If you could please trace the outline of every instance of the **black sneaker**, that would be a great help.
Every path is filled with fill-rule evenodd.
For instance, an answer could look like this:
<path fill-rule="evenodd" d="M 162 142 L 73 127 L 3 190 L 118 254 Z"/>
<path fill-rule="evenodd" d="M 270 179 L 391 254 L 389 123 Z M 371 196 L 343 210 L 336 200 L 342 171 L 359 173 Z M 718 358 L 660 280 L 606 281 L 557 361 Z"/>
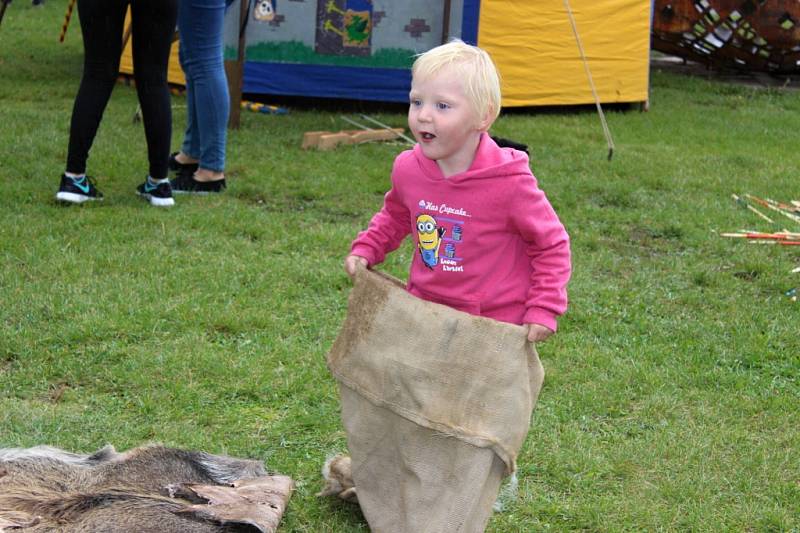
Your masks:
<path fill-rule="evenodd" d="M 150 201 L 150 205 L 162 207 L 173 206 L 175 202 L 172 194 L 172 190 L 169 181 L 164 181 L 157 184 L 153 182 L 149 176 L 148 176 L 145 182 L 141 184 L 137 187 L 137 194 Z"/>
<path fill-rule="evenodd" d="M 56 200 L 66 202 L 79 204 L 87 201 L 102 200 L 104 195 L 96 188 L 93 178 L 86 176 L 79 178 L 68 177 L 62 173 L 59 189 L 56 195 Z"/>
<path fill-rule="evenodd" d="M 178 176 L 187 175 L 191 176 L 198 169 L 199 165 L 198 163 L 192 163 L 184 164 L 177 161 L 176 157 L 180 152 L 175 152 L 170 155 L 168 165 L 169 170 L 176 172 Z"/>
<path fill-rule="evenodd" d="M 178 176 L 170 181 L 172 191 L 176 194 L 188 194 L 205 195 L 211 193 L 218 193 L 223 192 L 226 188 L 226 179 L 211 181 L 198 181 L 191 175 L 186 175 L 178 174 Z"/>

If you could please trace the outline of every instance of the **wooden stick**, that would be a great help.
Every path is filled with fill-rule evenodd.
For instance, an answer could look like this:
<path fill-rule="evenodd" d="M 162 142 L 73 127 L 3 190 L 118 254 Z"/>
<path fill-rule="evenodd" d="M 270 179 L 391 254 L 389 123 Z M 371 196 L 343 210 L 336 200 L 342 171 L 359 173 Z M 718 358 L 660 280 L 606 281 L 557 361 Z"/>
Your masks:
<path fill-rule="evenodd" d="M 373 129 L 366 126 L 346 117 L 347 116 L 340 115 L 340 118 L 345 121 L 363 130 L 368 131 L 373 131 Z"/>
<path fill-rule="evenodd" d="M 731 194 L 732 198 L 740 205 L 744 207 L 753 212 L 763 219 L 772 224 L 775 222 L 770 218 L 746 202 L 746 201 L 735 194 Z"/>
<path fill-rule="evenodd" d="M 366 142 L 389 140 L 397 139 L 398 133 L 402 133 L 402 128 L 397 128 L 393 130 L 372 130 L 356 132 L 350 134 L 354 144 L 358 144 Z"/>
<path fill-rule="evenodd" d="M 239 129 L 241 122 L 241 108 L 243 85 L 246 42 L 246 29 L 249 12 L 250 2 L 246 0 L 240 0 L 240 10 L 238 20 L 238 44 L 236 60 L 225 60 L 224 64 L 229 91 L 230 101 L 230 111 L 228 125 L 229 129 Z"/>
<path fill-rule="evenodd" d="M 796 246 L 800 246 L 800 241 L 787 241 L 765 240 L 751 240 L 747 242 L 754 244 L 771 244 L 775 245 Z"/>
<path fill-rule="evenodd" d="M 441 40 L 441 44 L 445 44 L 448 42 L 449 38 L 450 14 L 451 10 L 451 0 L 444 0 L 443 13 L 442 36 Z"/>
<path fill-rule="evenodd" d="M 353 144 L 353 139 L 351 135 L 345 132 L 327 132 L 320 136 L 318 141 L 317 148 L 321 150 L 329 150 L 334 148 L 340 144 Z"/>
<path fill-rule="evenodd" d="M 784 231 L 767 231 L 745 230 L 740 230 L 738 231 L 731 231 L 727 233 L 721 233 L 724 237 L 729 237 L 734 235 L 742 237 L 754 235 L 764 235 L 781 239 L 800 239 L 800 233 L 794 233 L 790 231 L 782 230 Z"/>
<path fill-rule="evenodd" d="M 364 114 L 360 114 L 361 118 L 369 121 L 383 128 L 384 129 L 394 131 L 395 129 L 376 120 Z M 413 145 L 416 141 L 401 133 L 399 136 L 408 142 Z"/>
<path fill-rule="evenodd" d="M 778 207 L 785 210 L 793 212 L 800 210 L 800 206 L 796 206 L 790 203 L 788 204 L 781 202 L 768 198 L 765 199 L 765 200 L 772 203 Z"/>
<path fill-rule="evenodd" d="M 337 132 L 325 131 L 309 131 L 304 134 L 302 144 L 302 149 L 316 148 L 322 150 L 330 150 L 342 144 L 359 144 L 367 142 L 393 140 L 402 134 L 402 128 L 396 128 L 391 130 L 342 130 Z"/>
<path fill-rule="evenodd" d="M 753 195 L 747 194 L 748 199 L 750 199 L 770 209 L 780 213 L 794 221 L 800 224 L 800 217 L 784 210 L 778 207 L 771 202 L 754 196 Z"/>
<path fill-rule="evenodd" d="M 723 237 L 736 238 L 763 239 L 788 240 L 800 240 L 800 234 L 796 233 L 781 232 L 773 233 L 749 232 L 745 233 L 722 233 L 719 235 Z"/>
<path fill-rule="evenodd" d="M 59 38 L 59 42 L 63 43 L 69 26 L 72 13 L 77 0 L 70 0 L 67 9 Z"/>

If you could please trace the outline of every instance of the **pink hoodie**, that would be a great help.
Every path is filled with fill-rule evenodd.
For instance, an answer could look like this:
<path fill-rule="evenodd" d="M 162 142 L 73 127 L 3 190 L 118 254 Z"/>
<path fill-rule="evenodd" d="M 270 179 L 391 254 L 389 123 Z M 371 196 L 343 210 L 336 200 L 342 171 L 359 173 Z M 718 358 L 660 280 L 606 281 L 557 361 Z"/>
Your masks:
<path fill-rule="evenodd" d="M 571 274 L 569 236 L 530 171 L 526 153 L 507 148 L 501 148 L 484 132 L 471 167 L 466 172 L 444 178 L 436 162 L 425 157 L 418 145 L 396 157 L 392 175 L 392 187 L 385 197 L 383 207 L 372 219 L 367 230 L 360 233 L 352 244 L 351 253 L 366 258 L 370 266 L 381 263 L 387 253 L 397 248 L 406 236 L 413 232 L 417 249 L 411 264 L 407 288 L 413 295 L 470 313 L 517 324 L 538 323 L 556 331 L 556 318 L 567 309 L 566 285 Z"/>

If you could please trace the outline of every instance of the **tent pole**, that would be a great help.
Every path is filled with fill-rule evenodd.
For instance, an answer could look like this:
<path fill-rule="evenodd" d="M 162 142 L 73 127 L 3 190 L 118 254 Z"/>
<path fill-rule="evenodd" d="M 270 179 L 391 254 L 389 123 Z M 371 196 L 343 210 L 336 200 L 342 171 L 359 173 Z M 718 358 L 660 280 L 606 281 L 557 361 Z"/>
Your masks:
<path fill-rule="evenodd" d="M 443 13 L 442 41 L 442 44 L 445 44 L 449 39 L 450 14 L 451 12 L 451 0 L 444 0 Z"/>
<path fill-rule="evenodd" d="M 225 70 L 228 83 L 230 98 L 230 111 L 228 127 L 232 129 L 238 129 L 240 124 L 243 78 L 245 49 L 246 43 L 246 25 L 249 12 L 250 0 L 240 0 L 239 34 L 237 59 L 235 61 L 225 60 Z"/>

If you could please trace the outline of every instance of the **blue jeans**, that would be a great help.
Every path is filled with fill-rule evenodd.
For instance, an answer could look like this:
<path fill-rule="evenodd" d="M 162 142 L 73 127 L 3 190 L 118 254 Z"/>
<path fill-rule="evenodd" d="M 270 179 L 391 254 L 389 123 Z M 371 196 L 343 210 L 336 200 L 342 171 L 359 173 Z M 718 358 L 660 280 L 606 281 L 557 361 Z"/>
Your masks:
<path fill-rule="evenodd" d="M 181 150 L 184 154 L 199 160 L 199 168 L 219 172 L 224 171 L 225 161 L 226 128 L 230 109 L 230 101 L 223 60 L 223 24 L 226 0 L 180 0 L 178 12 L 178 27 L 180 35 L 180 62 L 186 76 L 187 114 L 187 126 Z"/>

